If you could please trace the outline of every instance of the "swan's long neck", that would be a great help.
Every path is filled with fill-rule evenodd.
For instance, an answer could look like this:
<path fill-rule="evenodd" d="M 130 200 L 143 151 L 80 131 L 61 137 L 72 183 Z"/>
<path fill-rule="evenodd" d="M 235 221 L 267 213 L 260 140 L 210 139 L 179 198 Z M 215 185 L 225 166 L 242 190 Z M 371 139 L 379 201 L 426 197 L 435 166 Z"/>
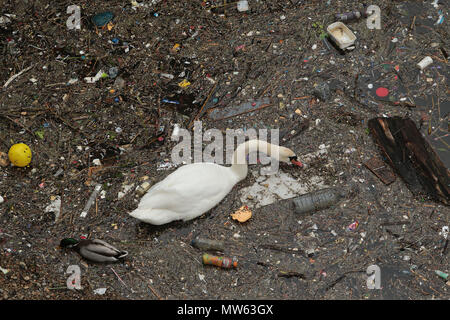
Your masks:
<path fill-rule="evenodd" d="M 249 140 L 244 143 L 240 144 L 236 149 L 233 155 L 233 159 L 231 169 L 237 176 L 239 181 L 243 180 L 247 175 L 248 171 L 248 167 L 246 159 L 248 154 L 252 152 L 259 151 L 266 153 L 267 155 L 275 158 L 279 153 L 277 148 L 279 147 L 266 142 L 261 140 Z"/>

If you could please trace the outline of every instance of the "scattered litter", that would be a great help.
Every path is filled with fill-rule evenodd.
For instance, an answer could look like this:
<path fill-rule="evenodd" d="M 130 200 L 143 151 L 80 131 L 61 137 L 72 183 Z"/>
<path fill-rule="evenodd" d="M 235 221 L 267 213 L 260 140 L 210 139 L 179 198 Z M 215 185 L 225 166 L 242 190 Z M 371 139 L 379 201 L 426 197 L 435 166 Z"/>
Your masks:
<path fill-rule="evenodd" d="M 341 14 L 336 14 L 335 16 L 336 20 L 345 21 L 357 20 L 363 16 L 360 11 L 354 11 L 350 12 L 346 12 Z"/>
<path fill-rule="evenodd" d="M 100 27 L 102 27 L 106 25 L 114 18 L 114 14 L 113 13 L 108 11 L 109 12 L 105 12 L 94 15 L 91 19 L 95 26 Z"/>
<path fill-rule="evenodd" d="M 224 251 L 224 245 L 223 241 L 201 238 L 196 238 L 191 241 L 191 245 L 201 250 L 208 251 L 208 250 L 219 251 Z"/>
<path fill-rule="evenodd" d="M 340 49 L 344 50 L 345 49 L 350 50 L 356 39 L 356 37 L 353 33 L 344 23 L 340 22 L 336 22 L 334 23 L 333 23 L 327 27 L 327 31 L 333 41 L 338 45 Z"/>
<path fill-rule="evenodd" d="M 9 273 L 10 270 L 0 267 L 0 271 L 5 275 L 8 273 Z"/>
<path fill-rule="evenodd" d="M 435 25 L 439 25 L 443 23 L 444 21 L 444 15 L 442 14 L 440 14 L 438 19 L 435 23 Z"/>
<path fill-rule="evenodd" d="M 158 164 L 157 171 L 162 170 L 169 170 L 177 167 L 179 165 L 169 162 L 163 162 Z"/>
<path fill-rule="evenodd" d="M 308 185 L 306 182 L 302 182 L 294 178 L 290 175 L 279 170 L 276 174 L 265 176 L 259 176 L 256 181 L 252 186 L 246 187 L 240 190 L 240 198 L 241 202 L 251 208 L 257 208 L 271 204 L 279 200 L 294 198 L 299 194 L 307 193 L 308 189 Z M 322 187 L 326 187 L 321 177 L 314 176 L 308 181 L 319 188 Z"/>
<path fill-rule="evenodd" d="M 118 192 L 118 200 L 122 199 L 134 186 L 134 184 L 129 184 L 131 185 L 122 185 L 121 189 L 122 190 Z"/>
<path fill-rule="evenodd" d="M 17 143 L 19 144 L 14 144 L 10 149 L 8 153 L 9 160 L 10 160 L 12 164 L 18 167 L 26 167 L 31 162 L 32 154 L 31 150 L 30 149 L 26 144 L 22 143 Z"/>
<path fill-rule="evenodd" d="M 449 280 L 450 278 L 449 279 L 449 274 L 443 272 L 439 270 L 435 270 L 435 272 L 437 275 L 445 280 Z"/>
<path fill-rule="evenodd" d="M 97 184 L 94 189 L 83 210 L 80 215 L 81 219 L 82 218 L 86 217 L 91 207 L 95 201 L 95 198 L 96 200 L 98 194 L 102 188 L 102 186 L 101 184 Z"/>
<path fill-rule="evenodd" d="M 342 197 L 341 193 L 337 189 L 333 188 L 326 188 L 328 189 L 323 189 L 302 195 L 294 199 L 293 200 L 295 211 L 295 213 L 299 214 L 312 213 L 329 207 L 337 203 Z"/>
<path fill-rule="evenodd" d="M 100 288 L 96 289 L 94 291 L 93 290 L 94 294 L 103 295 L 106 293 L 107 288 Z"/>
<path fill-rule="evenodd" d="M 84 80 L 88 83 L 93 83 L 97 82 L 100 79 L 108 75 L 102 70 L 101 70 L 97 72 L 97 74 L 93 77 L 85 77 Z"/>
<path fill-rule="evenodd" d="M 172 130 L 171 140 L 174 141 L 178 141 L 179 133 L 180 129 L 180 125 L 179 124 L 175 124 L 174 127 L 173 132 Z"/>
<path fill-rule="evenodd" d="M 349 231 L 353 231 L 357 229 L 359 225 L 359 222 L 357 221 L 355 221 L 349 225 L 346 230 Z"/>
<path fill-rule="evenodd" d="M 246 0 L 241 0 L 237 2 L 237 10 L 240 12 L 244 12 L 249 10 L 248 1 Z"/>
<path fill-rule="evenodd" d="M 191 83 L 185 79 L 182 80 L 182 81 L 178 83 L 178 86 L 182 87 L 180 88 L 185 88 L 191 85 Z"/>
<path fill-rule="evenodd" d="M 53 213 L 55 214 L 55 218 L 54 221 L 56 222 L 58 219 L 60 215 L 61 209 L 61 197 L 59 196 L 57 196 L 44 210 L 45 213 Z"/>
<path fill-rule="evenodd" d="M 238 221 L 242 223 L 245 222 L 250 219 L 252 215 L 252 211 L 250 210 L 249 210 L 248 206 L 245 205 L 241 207 L 234 213 L 230 215 L 233 219 Z"/>
<path fill-rule="evenodd" d="M 213 256 L 205 253 L 202 257 L 203 264 L 208 265 L 212 265 L 220 267 L 229 269 L 233 267 L 237 269 L 238 261 L 234 258 L 232 259 L 227 257 L 223 257 Z"/>
<path fill-rule="evenodd" d="M 136 188 L 136 192 L 139 196 L 143 196 L 151 187 L 153 184 L 152 182 L 146 181 L 141 184 L 141 185 Z"/>
<path fill-rule="evenodd" d="M 448 239 L 449 230 L 449 226 L 443 226 L 442 229 L 442 231 L 438 234 L 444 237 L 444 239 Z"/>
<path fill-rule="evenodd" d="M 433 63 L 433 59 L 430 57 L 428 56 L 424 58 L 416 65 L 422 70 L 424 69 L 428 66 Z"/>
<path fill-rule="evenodd" d="M 110 67 L 112 68 L 109 68 L 108 72 L 108 76 L 111 78 L 116 78 L 119 72 L 119 68 L 115 67 Z"/>

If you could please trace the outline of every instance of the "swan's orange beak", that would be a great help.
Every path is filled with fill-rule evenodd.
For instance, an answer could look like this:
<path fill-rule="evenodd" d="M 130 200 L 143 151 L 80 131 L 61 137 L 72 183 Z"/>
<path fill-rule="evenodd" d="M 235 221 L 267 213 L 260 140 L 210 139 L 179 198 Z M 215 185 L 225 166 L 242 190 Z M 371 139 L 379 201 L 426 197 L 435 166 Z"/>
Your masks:
<path fill-rule="evenodd" d="M 297 166 L 302 167 L 303 167 L 303 165 L 299 160 L 298 162 L 297 156 L 293 156 L 295 157 L 290 157 L 290 159 L 291 163 Z"/>

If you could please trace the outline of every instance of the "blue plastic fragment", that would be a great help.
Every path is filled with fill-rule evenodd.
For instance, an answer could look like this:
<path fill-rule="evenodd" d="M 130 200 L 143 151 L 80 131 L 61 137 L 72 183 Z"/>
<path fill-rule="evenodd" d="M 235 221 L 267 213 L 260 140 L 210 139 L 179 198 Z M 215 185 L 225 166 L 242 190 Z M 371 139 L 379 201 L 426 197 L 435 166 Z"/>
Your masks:
<path fill-rule="evenodd" d="M 181 103 L 177 101 L 174 101 L 166 99 L 162 99 L 163 104 L 164 103 L 179 104 Z"/>
<path fill-rule="evenodd" d="M 110 78 L 114 78 L 118 75 L 119 69 L 116 67 L 112 67 L 108 70 L 108 74 Z"/>
<path fill-rule="evenodd" d="M 98 27 L 101 27 L 107 24 L 114 18 L 114 14 L 111 12 L 107 11 L 107 12 L 100 13 L 96 15 L 94 15 L 91 19 L 94 24 Z"/>

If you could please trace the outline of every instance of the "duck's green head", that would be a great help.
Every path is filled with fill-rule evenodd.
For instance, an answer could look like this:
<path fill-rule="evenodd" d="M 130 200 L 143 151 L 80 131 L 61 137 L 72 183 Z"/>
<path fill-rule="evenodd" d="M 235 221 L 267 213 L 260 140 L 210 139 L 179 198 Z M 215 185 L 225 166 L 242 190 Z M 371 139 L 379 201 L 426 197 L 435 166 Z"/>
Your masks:
<path fill-rule="evenodd" d="M 77 239 L 69 238 L 63 238 L 60 243 L 60 247 L 67 248 L 71 248 L 77 245 L 79 241 L 75 240 Z"/>

